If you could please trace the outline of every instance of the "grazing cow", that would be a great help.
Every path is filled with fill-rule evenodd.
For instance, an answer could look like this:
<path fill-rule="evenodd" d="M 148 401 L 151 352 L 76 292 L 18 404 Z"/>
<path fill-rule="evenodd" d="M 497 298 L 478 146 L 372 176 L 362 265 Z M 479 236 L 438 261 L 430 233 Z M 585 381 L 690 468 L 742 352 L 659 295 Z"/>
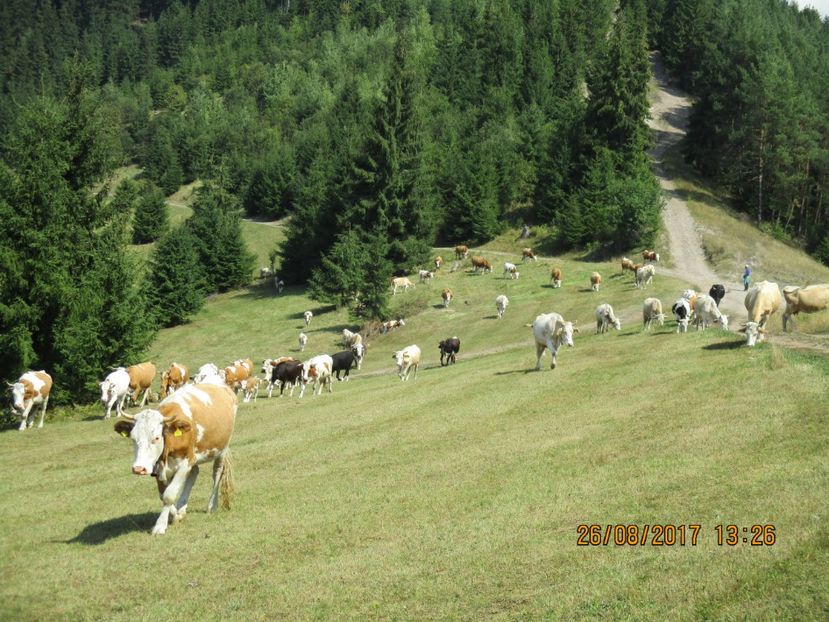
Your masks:
<path fill-rule="evenodd" d="M 724 285 L 720 284 L 715 284 L 711 286 L 708 294 L 715 302 L 718 307 L 720 302 L 724 297 L 726 292 Z"/>
<path fill-rule="evenodd" d="M 782 318 L 783 322 L 783 330 L 785 331 L 790 320 L 794 323 L 794 317 L 801 312 L 808 313 L 814 313 L 826 309 L 829 305 L 829 285 L 825 284 L 817 284 L 804 287 L 794 286 L 787 286 L 783 288 L 783 295 L 786 301 L 786 308 Z"/>
<path fill-rule="evenodd" d="M 444 261 L 442 257 L 437 255 L 434 259 L 435 270 L 439 270 L 441 267 Z"/>
<path fill-rule="evenodd" d="M 425 282 L 423 281 L 430 282 L 434 277 L 434 272 L 426 270 L 421 269 L 419 272 L 419 282 Z"/>
<path fill-rule="evenodd" d="M 308 310 L 303 313 L 304 321 L 306 326 L 309 326 L 313 317 L 313 315 L 312 311 Z"/>
<path fill-rule="evenodd" d="M 125 437 L 130 435 L 135 451 L 132 472 L 136 475 L 152 475 L 156 477 L 159 492 L 163 505 L 162 511 L 152 531 L 153 536 L 165 534 L 169 521 L 176 523 L 185 517 L 190 493 L 197 479 L 200 464 L 213 461 L 213 484 L 207 507 L 207 512 L 214 512 L 218 507 L 220 493 L 223 498 L 223 507 L 229 508 L 231 488 L 229 443 L 232 435 L 237 407 L 235 395 L 226 387 L 209 384 L 196 384 L 186 386 L 165 398 L 156 410 L 146 409 L 133 416 L 125 415 L 115 423 L 115 431 Z"/>
<path fill-rule="evenodd" d="M 327 385 L 329 393 L 333 392 L 332 385 L 332 376 L 333 362 L 331 356 L 324 354 L 313 357 L 303 364 L 302 379 L 302 385 L 299 397 L 302 398 L 306 387 L 309 383 L 313 384 L 312 395 L 321 395 L 323 386 Z"/>
<path fill-rule="evenodd" d="M 654 251 L 647 250 L 643 250 L 642 255 L 644 261 L 654 261 L 659 262 L 659 254 Z"/>
<path fill-rule="evenodd" d="M 459 351 L 460 347 L 460 340 L 456 335 L 439 342 L 440 358 L 440 362 L 441 366 L 452 364 L 456 363 L 456 355 Z M 444 364 L 444 358 L 446 361 Z"/>
<path fill-rule="evenodd" d="M 629 270 L 633 272 L 636 270 L 634 262 L 627 257 L 623 257 L 621 261 L 621 265 L 622 271 Z"/>
<path fill-rule="evenodd" d="M 444 288 L 441 293 L 444 308 L 448 308 L 449 305 L 453 296 L 453 291 L 449 288 Z"/>
<path fill-rule="evenodd" d="M 41 405 L 41 414 L 38 428 L 43 428 L 45 415 L 52 386 L 52 377 L 43 370 L 38 371 L 27 371 L 20 377 L 16 383 L 6 383 L 11 387 L 12 399 L 12 409 L 21 416 L 21 423 L 18 430 L 22 431 L 32 427 L 36 414 L 31 414 L 34 405 Z"/>
<path fill-rule="evenodd" d="M 648 264 L 637 269 L 635 275 L 635 287 L 640 288 L 646 288 L 648 284 L 651 284 L 655 271 L 653 264 Z"/>
<path fill-rule="evenodd" d="M 305 348 L 307 344 L 308 338 L 308 337 L 304 332 L 300 332 L 298 339 L 299 350 L 302 352 Z"/>
<path fill-rule="evenodd" d="M 398 289 L 402 287 L 404 289 L 404 293 L 410 287 L 414 288 L 416 286 L 406 277 L 392 277 L 391 282 L 393 289 L 393 295 L 395 295 Z"/>
<path fill-rule="evenodd" d="M 664 315 L 661 301 L 657 298 L 646 298 L 643 304 L 643 330 L 650 330 L 653 322 L 656 321 L 660 326 L 664 325 Z"/>
<path fill-rule="evenodd" d="M 621 323 L 619 318 L 615 316 L 612 306 L 608 303 L 604 303 L 597 306 L 595 313 L 597 324 L 597 334 L 604 333 L 608 331 L 611 325 L 617 330 L 621 330 Z"/>
<path fill-rule="evenodd" d="M 672 311 L 677 322 L 677 333 L 682 333 L 687 332 L 691 314 L 690 304 L 687 299 L 683 297 L 674 302 L 672 306 Z"/>
<path fill-rule="evenodd" d="M 456 259 L 461 260 L 459 259 L 464 259 L 468 256 L 469 250 L 467 246 L 463 245 L 457 245 L 455 248 L 455 253 Z"/>
<path fill-rule="evenodd" d="M 186 366 L 173 362 L 168 369 L 163 372 L 161 376 L 161 389 L 160 394 L 162 399 L 186 384 L 189 377 L 189 373 Z"/>
<path fill-rule="evenodd" d="M 139 397 L 143 392 L 143 397 L 140 406 L 143 407 L 148 400 L 151 386 L 156 374 L 156 366 L 151 362 L 146 362 L 128 367 L 126 371 L 129 375 L 130 381 L 131 398 L 133 403 L 137 403 Z"/>
<path fill-rule="evenodd" d="M 336 375 L 337 381 L 348 381 L 351 367 L 356 363 L 356 356 L 352 350 L 347 350 L 336 353 L 331 356 L 332 362 L 331 372 Z M 343 378 L 340 377 L 340 372 L 345 371 Z"/>
<path fill-rule="evenodd" d="M 498 319 L 501 319 L 509 303 L 509 301 L 506 295 L 500 295 L 496 297 L 496 310 Z"/>
<path fill-rule="evenodd" d="M 504 262 L 504 275 L 508 275 L 510 279 L 518 279 L 520 275 L 515 264 L 508 262 Z M 507 276 L 503 277 L 507 279 Z"/>
<path fill-rule="evenodd" d="M 697 330 L 705 330 L 711 324 L 718 323 L 723 330 L 728 330 L 728 320 L 727 316 L 721 313 L 715 301 L 712 297 L 704 295 L 699 295 L 696 299 L 696 322 Z"/>
<path fill-rule="evenodd" d="M 252 397 L 254 402 L 256 401 L 260 387 L 261 379 L 257 377 L 249 377 L 242 382 L 243 400 L 245 403 L 250 402 Z"/>
<path fill-rule="evenodd" d="M 764 341 L 766 323 L 771 315 L 777 311 L 782 303 L 782 297 L 778 284 L 766 281 L 762 281 L 752 286 L 748 291 L 745 298 L 745 305 L 748 315 L 748 320 L 744 329 L 748 346 L 754 346 L 759 341 Z"/>
<path fill-rule="evenodd" d="M 359 370 L 361 369 L 361 365 L 366 351 L 366 345 L 361 342 L 357 342 L 352 345 L 350 349 L 354 355 L 357 368 Z"/>
<path fill-rule="evenodd" d="M 119 367 L 113 371 L 100 383 L 101 393 L 101 402 L 105 411 L 104 419 L 109 419 L 111 415 L 112 407 L 116 406 L 116 415 L 120 417 L 123 413 L 124 402 L 126 401 L 130 388 L 130 379 L 129 375 L 124 367 Z"/>
<path fill-rule="evenodd" d="M 280 397 L 283 395 L 285 387 L 290 385 L 289 397 L 292 397 L 293 391 L 296 386 L 301 383 L 303 371 L 303 363 L 290 357 L 281 357 L 270 362 L 270 364 L 263 367 L 263 372 L 268 383 L 268 397 L 271 398 L 274 386 L 279 386 L 280 390 Z"/>
<path fill-rule="evenodd" d="M 562 283 L 562 270 L 556 267 L 551 270 L 551 280 L 554 288 L 560 288 Z"/>
<path fill-rule="evenodd" d="M 390 320 L 382 323 L 380 328 L 380 332 L 384 334 L 388 332 L 393 329 L 405 326 L 405 322 L 403 318 L 399 318 L 395 320 Z"/>
<path fill-rule="evenodd" d="M 531 248 L 522 248 L 522 261 L 526 261 L 528 258 L 534 261 L 538 261 L 536 256 Z"/>
<path fill-rule="evenodd" d="M 482 257 L 478 256 L 474 256 L 471 261 L 473 269 L 473 271 L 477 273 L 479 270 L 483 273 L 490 272 L 492 271 L 492 266 L 490 262 L 486 259 Z"/>
<path fill-rule="evenodd" d="M 597 272 L 593 272 L 590 277 L 591 288 L 593 292 L 598 292 L 600 288 L 601 282 L 602 284 L 602 279 L 601 275 Z"/>
<path fill-rule="evenodd" d="M 403 349 L 393 353 L 392 358 L 395 359 L 398 367 L 398 375 L 403 382 L 408 379 L 410 371 L 414 368 L 414 378 L 416 379 L 418 369 L 421 357 L 421 349 L 416 345 L 409 345 Z"/>
<path fill-rule="evenodd" d="M 193 378 L 194 384 L 209 383 L 220 384 L 224 384 L 224 382 L 217 366 L 212 363 L 206 363 L 200 367 L 197 373 Z"/>
<path fill-rule="evenodd" d="M 274 276 L 274 286 L 279 294 L 280 293 L 282 292 L 285 285 L 284 281 L 278 276 Z"/>
<path fill-rule="evenodd" d="M 542 314 L 536 317 L 532 325 L 533 334 L 536 344 L 537 360 L 535 370 L 539 372 L 541 358 L 545 350 L 549 348 L 552 358 L 551 369 L 555 369 L 557 364 L 557 350 L 564 344 L 573 348 L 573 334 L 579 331 L 574 327 L 572 322 L 565 321 L 560 314 L 552 312 L 547 314 Z"/>
<path fill-rule="evenodd" d="M 260 279 L 269 278 L 274 276 L 272 269 L 268 267 L 262 267 L 260 268 L 259 277 Z"/>

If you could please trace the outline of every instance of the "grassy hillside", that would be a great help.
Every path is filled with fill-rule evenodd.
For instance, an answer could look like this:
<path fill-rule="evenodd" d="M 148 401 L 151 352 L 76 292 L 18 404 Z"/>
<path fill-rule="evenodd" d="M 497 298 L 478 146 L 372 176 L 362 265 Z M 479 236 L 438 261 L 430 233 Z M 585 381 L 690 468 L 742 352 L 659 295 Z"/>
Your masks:
<path fill-rule="evenodd" d="M 130 475 L 132 448 L 97 417 L 50 420 L 43 431 L 0 433 L 0 466 L 7 474 L 26 466 L 20 477 L 3 477 L 0 492 L 9 502 L 0 507 L 0 551 L 8 568 L 0 589 L 1 617 L 8 619 L 374 619 L 818 619 L 829 607 L 826 501 L 829 490 L 825 452 L 829 437 L 824 404 L 829 382 L 827 361 L 764 346 L 748 350 L 734 333 L 675 334 L 671 325 L 643 334 L 638 311 L 644 296 L 613 264 L 591 264 L 570 256 L 523 266 L 520 281 L 501 280 L 497 265 L 514 256 L 507 245 L 485 253 L 497 267 L 493 275 L 441 272 L 434 283 L 394 297 L 408 321 L 404 329 L 371 339 L 364 369 L 323 397 L 268 399 L 240 405 L 233 445 L 237 494 L 234 510 L 206 516 L 208 467 L 193 491 L 188 519 L 158 539 L 147 535 L 160 509 L 153 482 Z M 175 360 L 191 365 L 294 353 L 304 309 L 314 310 L 307 355 L 335 351 L 338 331 L 351 324 L 343 313 L 320 307 L 293 288 L 278 296 L 265 286 L 215 297 L 191 324 L 162 332 L 151 354 L 159 365 Z M 701 524 L 697 546 L 576 546 L 578 524 Z M 575 348 L 560 353 L 558 369 L 532 372 L 535 356 L 528 324 L 537 313 L 554 309 L 580 322 Z M 774 524 L 778 538 L 773 546 L 717 546 L 715 525 Z M 417 378 L 402 384 L 392 372 L 391 351 L 412 342 L 421 345 L 426 363 Z M 596 304 L 610 301 L 624 319 L 622 332 L 596 336 L 591 319 Z M 440 369 L 436 342 L 454 333 L 463 341 L 457 365 Z M 685 284 L 657 277 L 654 292 L 667 304 Z M 547 287 L 550 265 L 563 266 L 566 281 L 559 291 Z M 494 319 L 494 297 L 505 292 L 512 301 L 503 320 Z M 606 286 L 598 295 L 585 290 L 594 268 L 605 274 Z M 457 295 L 448 311 L 440 308 L 439 290 L 451 286 Z"/>

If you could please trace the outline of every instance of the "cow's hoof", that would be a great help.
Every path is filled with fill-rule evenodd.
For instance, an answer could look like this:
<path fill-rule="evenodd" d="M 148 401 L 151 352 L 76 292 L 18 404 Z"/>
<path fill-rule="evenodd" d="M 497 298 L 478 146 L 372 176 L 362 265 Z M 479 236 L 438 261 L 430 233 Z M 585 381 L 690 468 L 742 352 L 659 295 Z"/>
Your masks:
<path fill-rule="evenodd" d="M 166 532 L 166 527 L 161 527 L 155 526 L 157 527 L 154 527 L 151 533 L 151 535 L 164 535 Z"/>

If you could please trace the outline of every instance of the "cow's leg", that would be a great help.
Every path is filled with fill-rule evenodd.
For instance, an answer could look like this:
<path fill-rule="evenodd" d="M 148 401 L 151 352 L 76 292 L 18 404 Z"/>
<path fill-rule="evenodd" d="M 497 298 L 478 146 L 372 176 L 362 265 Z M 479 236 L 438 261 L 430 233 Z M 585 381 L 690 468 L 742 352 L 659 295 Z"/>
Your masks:
<path fill-rule="evenodd" d="M 173 517 L 173 521 L 177 521 L 177 510 L 175 504 L 181 493 L 188 476 L 191 469 L 187 463 L 185 463 L 178 468 L 169 484 L 165 488 L 161 495 L 163 506 L 162 511 L 152 531 L 152 535 L 163 535 L 166 531 L 171 514 Z"/>
<path fill-rule="evenodd" d="M 537 356 L 537 360 L 535 370 L 539 372 L 540 368 L 541 363 L 540 363 L 544 350 L 546 346 L 543 344 L 537 342 L 536 344 Z"/>
<path fill-rule="evenodd" d="M 37 428 L 44 428 L 44 422 L 45 414 L 49 399 L 48 394 L 44 399 L 42 404 L 40 420 Z"/>
<path fill-rule="evenodd" d="M 300 391 L 299 398 L 303 397 L 306 386 L 306 383 L 302 382 L 301 385 Z M 293 384 L 290 392 L 288 397 L 292 396 L 294 385 Z"/>
<path fill-rule="evenodd" d="M 199 474 L 199 469 L 198 465 L 194 465 L 190 470 L 183 485 L 180 497 L 175 504 L 176 510 L 175 514 L 170 514 L 171 522 L 174 524 L 184 519 L 186 514 L 189 496 Z"/>
<path fill-rule="evenodd" d="M 26 429 L 28 422 L 28 417 L 33 405 L 33 401 L 29 400 L 27 406 L 24 400 L 24 409 L 21 415 L 22 418 L 19 430 L 22 431 Z M 31 427 L 30 423 L 27 427 Z"/>
<path fill-rule="evenodd" d="M 419 362 L 414 365 L 414 379 L 416 379 L 418 371 L 419 366 Z"/>
<path fill-rule="evenodd" d="M 551 338 L 547 338 L 546 347 L 550 350 L 552 358 L 551 369 L 555 369 L 557 363 L 556 359 L 557 349 L 554 345 Z"/>
<path fill-rule="evenodd" d="M 225 468 L 225 453 L 223 452 L 213 461 L 213 482 L 210 496 L 208 501 L 207 512 L 210 513 L 217 511 L 219 502 L 220 488 L 221 479 Z"/>
<path fill-rule="evenodd" d="M 144 407 L 148 400 L 150 389 L 150 387 L 147 387 L 144 391 L 140 406 L 140 407 Z"/>
<path fill-rule="evenodd" d="M 124 408 L 128 395 L 126 393 L 122 396 L 121 396 L 117 402 L 116 411 L 119 416 L 122 416 L 124 413 Z"/>

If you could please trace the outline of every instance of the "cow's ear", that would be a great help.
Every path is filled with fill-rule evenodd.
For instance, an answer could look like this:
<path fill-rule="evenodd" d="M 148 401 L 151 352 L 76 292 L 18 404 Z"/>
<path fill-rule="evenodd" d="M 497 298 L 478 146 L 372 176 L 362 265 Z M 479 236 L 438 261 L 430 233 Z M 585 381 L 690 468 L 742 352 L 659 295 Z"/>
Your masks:
<path fill-rule="evenodd" d="M 134 422 L 129 421 L 125 420 L 120 420 L 116 422 L 114 428 L 115 432 L 119 434 L 124 437 L 129 436 L 134 425 Z"/>
<path fill-rule="evenodd" d="M 191 427 L 191 423 L 186 419 L 182 417 L 175 417 L 170 421 L 165 424 L 165 432 L 179 437 L 182 433 L 190 431 Z"/>
<path fill-rule="evenodd" d="M 574 327 L 573 330 L 574 333 L 578 333 L 580 332 L 578 327 Z"/>

